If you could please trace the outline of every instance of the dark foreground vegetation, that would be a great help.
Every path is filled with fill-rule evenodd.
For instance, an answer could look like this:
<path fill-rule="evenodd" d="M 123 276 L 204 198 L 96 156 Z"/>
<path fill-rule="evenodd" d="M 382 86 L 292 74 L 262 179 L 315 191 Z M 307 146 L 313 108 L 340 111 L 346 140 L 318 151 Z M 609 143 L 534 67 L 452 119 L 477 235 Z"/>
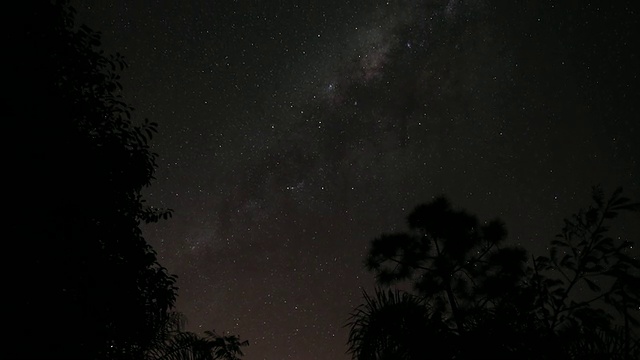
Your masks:
<path fill-rule="evenodd" d="M 147 120 L 134 122 L 132 109 L 120 95 L 119 74 L 127 65 L 119 54 L 105 54 L 100 48 L 100 34 L 74 22 L 74 9 L 65 1 L 13 2 L 4 38 L 6 45 L 5 140 L 7 156 L 4 169 L 9 231 L 5 239 L 6 310 L 9 318 L 6 359 L 237 359 L 248 343 L 233 335 L 222 335 L 213 331 L 197 334 L 184 330 L 184 318 L 173 310 L 178 293 L 177 278 L 159 263 L 156 254 L 143 237 L 139 226 L 169 218 L 172 212 L 147 206 L 141 192 L 152 182 L 157 160 L 149 145 L 158 125 Z M 482 222 L 469 213 L 453 209 L 444 197 L 418 207 L 408 216 L 409 232 L 385 235 L 373 240 L 365 266 L 376 274 L 380 286 L 374 294 L 364 294 L 364 303 L 353 311 L 350 321 L 349 351 L 355 359 L 466 359 L 481 358 L 550 359 L 640 359 L 638 335 L 638 305 L 640 301 L 640 262 L 628 254 L 631 243 L 610 235 L 611 222 L 623 211 L 638 211 L 640 206 L 616 191 L 607 198 L 600 188 L 594 188 L 593 204 L 567 220 L 559 236 L 549 244 L 549 256 L 530 257 L 524 249 L 506 245 L 506 227 L 499 221 Z M 413 290 L 409 292 L 384 287 L 409 284 Z"/>
<path fill-rule="evenodd" d="M 629 255 L 633 243 L 611 235 L 611 222 L 622 212 L 640 210 L 640 204 L 622 196 L 622 190 L 618 189 L 607 199 L 600 187 L 595 187 L 592 195 L 593 204 L 567 219 L 559 235 L 550 243 L 548 256 L 530 257 L 522 247 L 505 245 L 507 231 L 500 220 L 482 222 L 467 212 L 453 209 L 447 199 L 441 198 L 417 207 L 407 218 L 410 231 L 396 234 L 385 234 L 372 241 L 365 266 L 375 273 L 379 286 L 410 285 L 413 291 L 377 287 L 374 294 L 364 293 L 364 303 L 352 312 L 350 320 L 349 352 L 356 359 L 640 359 L 640 344 L 638 337 L 640 294 L 640 260 Z"/>
<path fill-rule="evenodd" d="M 156 209 L 146 204 L 140 192 L 153 181 L 156 155 L 150 151 L 149 143 L 158 125 L 147 120 L 137 123 L 132 120 L 133 109 L 120 97 L 119 73 L 127 66 L 120 54 L 105 54 L 100 48 L 100 34 L 74 22 L 74 11 L 67 1 L 39 1 L 13 2 L 4 38 L 6 42 L 5 93 L 3 100 L 5 114 L 5 142 L 8 146 L 5 170 L 9 235 L 5 239 L 10 260 L 6 276 L 9 280 L 5 295 L 9 300 L 8 350 L 2 358 L 15 359 L 233 359 L 242 354 L 240 347 L 248 345 L 237 337 L 209 332 L 201 336 L 182 330 L 180 316 L 173 311 L 177 295 L 176 277 L 159 264 L 155 252 L 142 236 L 140 225 L 169 218 L 171 211 Z"/>

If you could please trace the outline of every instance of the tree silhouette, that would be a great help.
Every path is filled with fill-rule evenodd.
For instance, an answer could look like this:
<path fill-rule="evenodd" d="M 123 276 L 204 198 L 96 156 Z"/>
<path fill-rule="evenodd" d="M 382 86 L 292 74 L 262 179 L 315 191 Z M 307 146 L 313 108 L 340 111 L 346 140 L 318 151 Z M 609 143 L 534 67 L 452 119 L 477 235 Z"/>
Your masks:
<path fill-rule="evenodd" d="M 536 257 L 531 267 L 526 266 L 526 253 L 522 248 L 502 246 L 507 234 L 501 221 L 495 220 L 480 224 L 476 217 L 462 211 L 453 210 L 445 198 L 440 197 L 430 203 L 418 206 L 407 218 L 411 232 L 382 236 L 372 241 L 365 265 L 376 274 L 377 282 L 383 286 L 409 282 L 417 295 L 377 291 L 375 299 L 364 293 L 365 303 L 352 312 L 350 320 L 349 352 L 354 359 L 385 359 L 389 356 L 404 359 L 421 359 L 426 357 L 466 359 L 556 359 L 631 359 L 640 356 L 638 340 L 634 330 L 638 323 L 637 315 L 640 263 L 625 252 L 632 246 L 630 241 L 616 241 L 608 235 L 609 223 L 621 211 L 637 211 L 640 205 L 622 197 L 620 188 L 605 202 L 603 190 L 596 186 L 593 193 L 594 204 L 566 221 L 562 233 L 552 242 L 549 257 Z M 584 283 L 591 294 L 576 296 L 577 290 Z M 431 340 L 429 346 L 416 349 L 416 344 Z M 616 312 L 618 323 L 612 321 Z M 610 307 L 597 306 L 599 302 Z"/>
<path fill-rule="evenodd" d="M 100 34 L 86 27 L 75 25 L 73 8 L 65 1 L 17 2 L 12 8 L 13 21 L 4 36 L 8 47 L 7 95 L 3 98 L 9 146 L 13 151 L 7 162 L 7 175 L 10 252 L 19 263 L 13 268 L 9 285 L 11 338 L 7 358 L 116 359 L 140 358 L 156 336 L 176 298 L 176 278 L 157 262 L 156 254 L 142 236 L 139 224 L 168 218 L 172 213 L 146 206 L 141 192 L 153 179 L 156 155 L 150 151 L 149 142 L 158 125 L 146 120 L 140 124 L 133 124 L 131 107 L 122 100 L 118 73 L 127 66 L 120 54 L 107 55 L 100 48 Z"/>
<path fill-rule="evenodd" d="M 389 290 L 385 291 L 380 288 L 375 288 L 375 298 L 363 292 L 365 302 L 357 307 L 351 314 L 349 321 L 346 326 L 350 327 L 349 344 L 349 351 L 355 359 L 391 359 L 406 360 L 423 358 L 424 346 L 425 339 L 443 345 L 450 344 L 451 338 L 450 330 L 446 325 L 438 312 L 422 299 L 411 294 L 397 290 Z M 448 358 L 451 354 L 440 354 L 434 354 L 433 358 Z"/>
<path fill-rule="evenodd" d="M 390 285 L 406 281 L 410 282 L 419 295 L 430 301 L 441 310 L 448 314 L 447 319 L 460 334 L 465 331 L 465 319 L 471 316 L 480 309 L 489 309 L 513 294 L 525 273 L 526 253 L 522 248 L 502 246 L 507 234 L 503 224 L 499 219 L 480 224 L 476 217 L 464 211 L 452 209 L 447 199 L 440 197 L 430 203 L 416 207 L 407 219 L 411 232 L 385 235 L 373 240 L 366 261 L 367 268 L 375 272 L 379 284 Z"/>

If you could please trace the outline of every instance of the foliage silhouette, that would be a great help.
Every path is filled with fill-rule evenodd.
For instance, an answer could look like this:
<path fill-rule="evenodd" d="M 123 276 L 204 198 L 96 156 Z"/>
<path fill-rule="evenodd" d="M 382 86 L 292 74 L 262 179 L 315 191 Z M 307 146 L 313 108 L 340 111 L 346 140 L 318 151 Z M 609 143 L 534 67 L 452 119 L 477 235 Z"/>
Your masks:
<path fill-rule="evenodd" d="M 213 360 L 237 360 L 244 355 L 241 348 L 249 345 L 249 341 L 240 341 L 239 337 L 234 335 L 219 335 L 213 331 L 205 331 L 205 336 L 201 336 L 184 330 L 184 317 L 179 313 L 173 313 L 167 317 L 167 321 L 163 330 L 158 335 L 153 346 L 145 353 L 145 359 L 152 360 L 185 360 L 190 359 Z"/>
<path fill-rule="evenodd" d="M 13 21 L 4 35 L 10 53 L 6 87 L 12 91 L 3 98 L 9 135 L 8 144 L 13 151 L 7 162 L 8 209 L 13 213 L 8 224 L 11 237 L 10 251 L 18 261 L 10 280 L 10 349 L 4 353 L 10 358 L 45 359 L 141 359 L 154 345 L 169 320 L 177 296 L 176 277 L 159 264 L 155 252 L 142 236 L 140 225 L 169 218 L 172 212 L 148 206 L 140 193 L 153 181 L 157 155 L 150 150 L 150 141 L 158 125 L 147 120 L 137 125 L 132 118 L 133 108 L 123 101 L 119 73 L 127 66 L 122 56 L 105 54 L 100 48 L 101 34 L 75 22 L 75 11 L 67 1 L 56 1 L 19 2 L 12 6 Z M 215 341 L 221 356 L 241 345 L 237 339 L 210 334 L 206 341 Z"/>
<path fill-rule="evenodd" d="M 439 314 L 422 299 L 406 292 L 386 290 L 375 288 L 375 298 L 363 292 L 365 302 L 356 308 L 351 314 L 349 321 L 346 325 L 351 329 L 348 342 L 350 346 L 349 351 L 356 359 L 416 359 L 421 357 L 425 339 L 441 344 L 450 343 L 451 339 L 449 328 L 445 324 Z M 433 358 L 447 358 L 447 356 L 437 356 Z"/>
<path fill-rule="evenodd" d="M 634 329 L 637 324 L 637 314 L 640 265 L 637 260 L 625 254 L 632 244 L 627 241 L 616 241 L 608 235 L 609 223 L 621 211 L 639 211 L 639 205 L 621 196 L 622 190 L 618 188 L 606 202 L 601 188 L 595 187 L 593 193 L 594 204 L 565 221 L 563 231 L 551 244 L 549 257 L 537 257 L 530 268 L 526 266 L 526 253 L 522 248 L 502 246 L 507 231 L 498 219 L 481 225 L 474 215 L 454 210 L 445 198 L 440 197 L 430 203 L 419 206 L 407 217 L 411 232 L 382 236 L 372 241 L 365 265 L 376 274 L 378 284 L 391 285 L 409 281 L 416 294 L 410 295 L 376 289 L 376 298 L 364 294 L 365 302 L 353 312 L 347 324 L 350 328 L 349 352 L 354 359 L 385 359 L 390 352 L 400 359 L 420 359 L 425 357 L 467 359 L 486 358 L 553 359 L 637 358 L 640 352 Z M 575 293 L 580 284 L 585 284 L 593 296 L 578 298 Z M 416 343 L 434 339 L 429 348 L 416 349 Z M 404 322 L 408 318 L 419 319 L 420 324 Z M 401 325 L 411 324 L 412 336 Z M 411 308 L 396 305 L 410 300 Z M 613 309 L 607 312 L 605 307 L 597 306 L 599 301 Z M 618 326 L 611 311 L 617 312 Z"/>
<path fill-rule="evenodd" d="M 614 334 L 623 334 L 627 355 L 634 353 L 640 356 L 632 331 L 640 325 L 637 309 L 640 302 L 640 261 L 629 256 L 627 252 L 634 244 L 626 240 L 616 239 L 609 234 L 611 221 L 617 217 L 621 211 L 640 212 L 640 203 L 634 203 L 628 198 L 622 196 L 622 187 L 615 190 L 609 199 L 605 199 L 602 187 L 594 187 L 592 194 L 593 203 L 585 209 L 580 210 L 570 218 L 565 220 L 565 225 L 562 230 L 551 243 L 549 256 L 539 256 L 534 261 L 531 285 L 536 291 L 536 314 L 550 331 L 571 338 L 576 333 L 582 334 L 584 338 L 600 339 L 604 336 L 611 338 L 615 322 L 621 323 L 622 327 L 616 330 Z M 586 286 L 587 291 L 579 291 L 580 286 Z M 605 343 L 596 341 L 591 344 L 601 344 Z"/>
<path fill-rule="evenodd" d="M 418 206 L 407 218 L 411 232 L 397 234 L 385 235 L 373 240 L 366 262 L 367 268 L 375 272 L 378 282 L 386 286 L 409 280 L 419 295 L 430 301 L 443 311 L 448 312 L 448 321 L 454 324 L 458 332 L 465 332 L 465 318 L 471 315 L 479 309 L 487 309 L 498 304 L 513 294 L 504 293 L 504 289 L 516 289 L 518 283 L 526 271 L 526 252 L 522 248 L 502 246 L 507 234 L 503 223 L 499 220 L 494 220 L 481 225 L 476 217 L 464 211 L 453 210 L 447 199 L 440 197 L 428 204 Z"/>
<path fill-rule="evenodd" d="M 638 359 L 640 356 L 640 339 L 636 338 L 627 340 L 627 333 L 624 327 L 615 326 L 609 329 L 598 327 L 589 331 L 584 328 L 580 328 L 570 333 L 570 338 L 566 339 L 567 346 L 566 347 L 567 358 L 574 359 L 592 359 L 625 360 Z"/>

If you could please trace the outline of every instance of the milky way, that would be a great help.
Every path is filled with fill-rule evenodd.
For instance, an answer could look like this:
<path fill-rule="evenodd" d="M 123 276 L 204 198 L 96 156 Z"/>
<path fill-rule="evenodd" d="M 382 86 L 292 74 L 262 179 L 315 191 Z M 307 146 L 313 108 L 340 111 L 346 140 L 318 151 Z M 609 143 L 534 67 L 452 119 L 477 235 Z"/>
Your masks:
<path fill-rule="evenodd" d="M 157 180 L 147 193 L 150 203 L 176 210 L 172 219 L 145 230 L 146 237 L 158 252 L 162 263 L 179 276 L 178 310 L 187 314 L 189 329 L 237 332 L 252 345 L 246 350 L 247 359 L 345 359 L 348 312 L 361 301 L 361 289 L 372 289 L 374 281 L 361 264 L 369 241 L 382 233 L 404 229 L 404 218 L 414 206 L 441 194 L 484 219 L 503 217 L 510 231 L 510 241 L 540 253 L 562 224 L 562 218 L 589 202 L 590 187 L 601 182 L 607 190 L 622 184 L 629 196 L 640 199 L 638 123 L 637 37 L 630 31 L 638 25 L 632 3 L 597 8 L 586 4 L 560 5 L 549 2 L 511 2 L 499 6 L 477 1 L 319 1 L 312 4 L 196 1 L 143 3 L 123 1 L 78 3 L 79 19 L 104 32 L 105 48 L 123 53 L 131 66 L 123 75 L 124 94 L 140 118 L 148 117 L 161 125 L 153 149 L 160 154 Z M 637 239 L 639 227 L 627 224 L 622 232 Z"/>

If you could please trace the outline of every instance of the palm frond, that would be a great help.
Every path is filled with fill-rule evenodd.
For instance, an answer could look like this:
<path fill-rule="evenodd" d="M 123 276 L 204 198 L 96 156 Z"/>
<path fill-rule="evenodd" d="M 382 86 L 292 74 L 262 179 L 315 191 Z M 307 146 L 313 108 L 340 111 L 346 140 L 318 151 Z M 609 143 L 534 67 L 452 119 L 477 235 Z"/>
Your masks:
<path fill-rule="evenodd" d="M 429 307 L 420 299 L 408 293 L 397 290 L 390 290 L 386 291 L 376 288 L 375 295 L 372 296 L 363 291 L 364 303 L 358 306 L 350 315 L 349 321 L 345 326 L 350 327 L 347 352 L 351 354 L 353 359 L 361 360 L 386 359 L 413 359 L 418 358 L 423 350 L 424 341 L 448 330 L 440 320 L 434 321 L 434 317 Z"/>

